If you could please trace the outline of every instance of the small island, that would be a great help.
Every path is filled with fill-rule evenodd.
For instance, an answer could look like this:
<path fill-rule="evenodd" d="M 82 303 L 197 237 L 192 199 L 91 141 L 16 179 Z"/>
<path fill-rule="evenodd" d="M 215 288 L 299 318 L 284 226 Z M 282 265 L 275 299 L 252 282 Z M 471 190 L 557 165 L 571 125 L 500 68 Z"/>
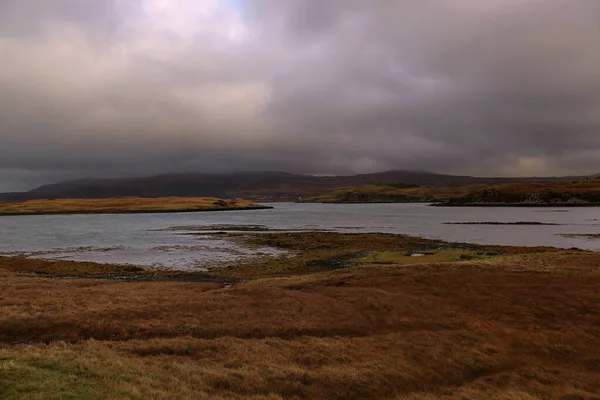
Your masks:
<path fill-rule="evenodd" d="M 251 210 L 269 209 L 273 207 L 260 205 L 252 201 L 244 200 L 227 200 L 216 198 L 178 197 L 145 198 L 131 197 L 124 198 L 88 199 L 54 199 L 32 200 L 20 202 L 0 202 L 0 216 L 23 215 L 48 215 L 71 214 L 116 214 L 139 213 L 163 213 L 217 211 Z"/>

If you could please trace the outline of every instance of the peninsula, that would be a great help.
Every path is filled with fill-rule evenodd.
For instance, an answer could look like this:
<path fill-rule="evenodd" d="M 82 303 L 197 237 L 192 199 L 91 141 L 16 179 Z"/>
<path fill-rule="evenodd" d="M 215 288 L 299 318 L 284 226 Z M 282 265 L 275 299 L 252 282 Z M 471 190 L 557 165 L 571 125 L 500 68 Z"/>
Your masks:
<path fill-rule="evenodd" d="M 497 206 L 504 207 L 508 206 L 539 207 L 571 207 L 600 206 L 600 179 L 588 179 L 584 180 L 566 180 L 557 182 L 541 183 L 532 183 L 506 184 L 486 187 L 471 191 L 465 194 L 434 205 L 439 206 Z"/>
<path fill-rule="evenodd" d="M 177 197 L 149 198 L 127 197 L 129 198 L 85 199 L 66 199 L 32 200 L 20 202 L 0 202 L 0 216 L 17 215 L 79 214 L 112 214 L 145 213 L 195 212 L 210 211 L 253 210 L 273 208 L 267 206 L 263 206 L 248 200 L 226 200 L 215 198 Z"/>
<path fill-rule="evenodd" d="M 302 199 L 301 202 L 336 203 L 431 203 L 436 206 L 457 206 L 504 207 L 508 206 L 541 207 L 549 206 L 556 207 L 600 206 L 600 179 L 595 178 L 564 180 L 554 182 L 526 183 L 515 183 L 494 185 L 472 184 L 440 187 L 434 186 L 423 187 L 404 183 L 338 187 L 319 196 Z"/>

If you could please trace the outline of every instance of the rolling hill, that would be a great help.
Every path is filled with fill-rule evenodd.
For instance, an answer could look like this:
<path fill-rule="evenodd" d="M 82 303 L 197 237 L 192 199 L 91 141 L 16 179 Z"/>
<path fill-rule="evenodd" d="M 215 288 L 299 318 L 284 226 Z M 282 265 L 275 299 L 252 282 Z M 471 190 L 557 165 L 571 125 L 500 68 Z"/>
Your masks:
<path fill-rule="evenodd" d="M 319 176 L 295 174 L 283 172 L 262 171 L 221 174 L 189 173 L 181 174 L 171 174 L 143 177 L 104 179 L 87 178 L 45 185 L 26 192 L 0 193 L 0 201 L 20 201 L 36 199 L 93 198 L 132 197 L 204 197 L 243 198 L 262 201 L 276 201 L 295 200 L 305 197 L 318 196 L 338 187 L 349 186 L 360 186 L 378 184 L 405 184 L 429 187 L 452 187 L 466 185 L 493 185 L 511 183 L 530 183 L 551 182 L 566 179 L 582 179 L 582 177 L 569 177 L 489 178 L 447 175 L 421 171 L 390 171 L 378 173 L 346 176 Z"/>

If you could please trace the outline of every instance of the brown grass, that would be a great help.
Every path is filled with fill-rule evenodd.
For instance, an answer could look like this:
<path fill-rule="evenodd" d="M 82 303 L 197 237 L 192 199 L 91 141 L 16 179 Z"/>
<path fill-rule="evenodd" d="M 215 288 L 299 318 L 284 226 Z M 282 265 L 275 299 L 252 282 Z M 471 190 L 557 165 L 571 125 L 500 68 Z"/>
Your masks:
<path fill-rule="evenodd" d="M 162 271 L 147 271 L 140 267 L 125 265 L 118 265 L 100 264 L 92 262 L 70 261 L 50 261 L 38 259 L 0 256 L 0 270 L 5 270 L 15 272 L 25 272 L 58 275 L 74 275 L 97 274 L 127 274 L 134 273 L 138 274 L 151 273 L 159 273 Z"/>
<path fill-rule="evenodd" d="M 355 265 L 358 259 L 374 252 L 435 252 L 438 256 L 433 259 L 440 262 L 439 251 L 450 250 L 457 254 L 462 250 L 474 251 L 484 256 L 496 255 L 505 253 L 514 254 L 526 253 L 555 252 L 555 248 L 543 247 L 532 248 L 522 247 L 472 245 L 446 243 L 441 241 L 403 235 L 375 233 L 355 234 L 344 234 L 332 232 L 298 232 L 296 233 L 242 234 L 229 234 L 230 239 L 239 240 L 246 246 L 273 247 L 287 250 L 291 253 L 281 257 L 270 257 L 234 264 L 224 268 L 219 268 L 212 271 L 213 275 L 230 278 L 258 278 L 292 276 L 325 272 Z M 413 262 L 420 262 L 417 258 Z"/>
<path fill-rule="evenodd" d="M 494 188 L 504 192 L 517 193 L 532 193 L 546 191 L 561 192 L 580 193 L 595 192 L 600 191 L 600 179 L 591 179 L 587 180 L 566 180 L 553 182 L 541 183 L 502 184 L 504 185 L 489 186 L 488 188 Z"/>
<path fill-rule="evenodd" d="M 259 207 L 255 202 L 244 200 L 225 200 L 214 198 L 199 198 L 179 197 L 157 198 L 142 198 L 132 197 L 130 198 L 86 199 L 69 199 L 35 200 L 20 202 L 0 202 L 0 215 L 48 214 L 99 213 L 167 212 L 200 211 L 254 208 Z"/>
<path fill-rule="evenodd" d="M 569 180 L 541 183 L 520 183 L 493 185 L 478 184 L 447 187 L 430 187 L 396 188 L 392 186 L 378 185 L 352 186 L 340 187 L 310 200 L 325 202 L 333 202 L 340 201 L 347 193 L 370 196 L 374 202 L 389 195 L 394 196 L 408 196 L 413 202 L 434 200 L 445 201 L 482 191 L 486 189 L 492 189 L 513 195 L 547 192 L 583 194 L 600 192 L 600 179 L 590 179 L 588 180 Z"/>
<path fill-rule="evenodd" d="M 38 278 L 0 270 L 0 369 L 0 399 L 122 398 L 291 399 L 325 398 L 338 399 L 600 399 L 600 254 L 579 251 L 514 251 L 507 254 L 479 260 L 405 265 L 365 265 L 299 276 L 258 279 L 227 288 L 215 283 L 132 283 Z M 352 241 L 352 235 L 332 236 L 322 245 L 343 248 L 342 241 Z"/>
<path fill-rule="evenodd" d="M 408 196 L 413 202 L 426 201 L 430 201 L 434 199 L 442 201 L 449 200 L 450 198 L 459 197 L 470 192 L 483 189 L 488 185 L 475 184 L 473 185 L 468 185 L 448 187 L 427 187 L 397 188 L 392 186 L 380 185 L 350 186 L 337 188 L 320 196 L 314 198 L 311 200 L 322 202 L 335 202 L 339 201 L 348 193 L 371 196 L 375 202 L 387 195 L 398 196 Z"/>

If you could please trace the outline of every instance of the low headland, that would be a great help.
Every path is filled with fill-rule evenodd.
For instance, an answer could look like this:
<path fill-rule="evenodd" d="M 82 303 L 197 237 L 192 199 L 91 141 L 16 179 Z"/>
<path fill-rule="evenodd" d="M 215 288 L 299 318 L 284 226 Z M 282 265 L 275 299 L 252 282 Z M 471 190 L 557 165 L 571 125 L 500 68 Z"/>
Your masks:
<path fill-rule="evenodd" d="M 338 203 L 430 203 L 435 206 L 474 207 L 579 207 L 600 206 L 600 179 L 587 179 L 583 180 L 570 180 L 542 183 L 522 183 L 495 185 L 467 185 L 447 187 L 421 187 L 413 185 L 403 184 L 391 185 L 387 184 L 352 187 L 341 187 L 320 196 L 299 200 L 303 202 Z"/>
<path fill-rule="evenodd" d="M 0 202 L 0 216 L 19 215 L 83 214 L 117 214 L 140 213 L 162 213 L 216 211 L 251 210 L 268 209 L 273 207 L 263 206 L 249 200 L 227 200 L 214 198 L 177 197 L 151 198 L 129 197 L 125 198 L 87 199 L 65 199 L 31 200 L 20 202 Z"/>
<path fill-rule="evenodd" d="M 600 179 L 562 181 L 549 183 L 529 184 L 510 184 L 498 185 L 475 190 L 461 196 L 449 199 L 448 201 L 435 204 L 437 206 L 493 206 L 554 207 L 575 207 L 600 206 Z"/>
<path fill-rule="evenodd" d="M 319 196 L 304 198 L 298 201 L 308 203 L 336 203 L 340 204 L 355 203 L 427 203 L 447 201 L 452 198 L 461 196 L 475 190 L 481 189 L 487 187 L 486 185 L 469 185 L 446 187 L 426 187 L 402 183 L 396 184 L 387 184 L 356 186 L 350 186 L 340 187 L 325 193 Z"/>
<path fill-rule="evenodd" d="M 472 245 L 390 234 L 318 232 L 254 232 L 239 230 L 226 234 L 229 239 L 251 246 L 270 246 L 289 251 L 286 256 L 266 257 L 214 268 L 201 279 L 191 273 L 150 272 L 138 267 L 0 257 L 0 398 L 9 400 L 27 398 L 144 399 L 153 398 L 238 399 L 393 399 L 397 400 L 520 399 L 597 399 L 600 392 L 600 291 L 600 253 L 576 250 Z"/>

